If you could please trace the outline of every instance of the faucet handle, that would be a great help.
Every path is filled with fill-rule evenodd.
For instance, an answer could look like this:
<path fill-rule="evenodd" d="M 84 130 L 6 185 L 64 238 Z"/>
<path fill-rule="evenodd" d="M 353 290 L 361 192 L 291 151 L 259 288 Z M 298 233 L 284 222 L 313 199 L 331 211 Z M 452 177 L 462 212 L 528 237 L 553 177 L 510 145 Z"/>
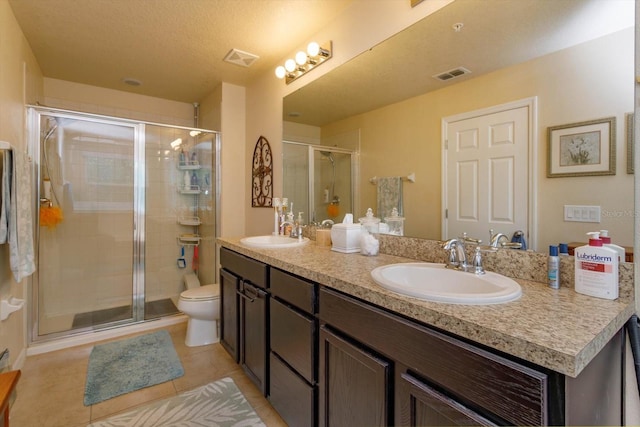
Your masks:
<path fill-rule="evenodd" d="M 464 232 L 460 238 L 464 243 L 469 243 L 477 245 L 480 245 L 482 242 L 482 240 L 469 237 L 468 236 L 466 232 Z"/>

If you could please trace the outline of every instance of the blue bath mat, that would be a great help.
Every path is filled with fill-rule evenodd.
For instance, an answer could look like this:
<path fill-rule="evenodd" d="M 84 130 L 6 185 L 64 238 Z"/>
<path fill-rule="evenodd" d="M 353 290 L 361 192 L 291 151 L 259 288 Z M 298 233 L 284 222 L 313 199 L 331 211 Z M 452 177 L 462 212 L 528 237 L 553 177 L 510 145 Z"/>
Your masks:
<path fill-rule="evenodd" d="M 92 350 L 90 355 L 85 390 L 84 405 L 87 406 L 133 391 L 175 379 L 184 375 L 184 371 L 174 347 L 170 336 L 167 331 L 162 330 L 157 332 L 128 339 L 95 346 Z"/>

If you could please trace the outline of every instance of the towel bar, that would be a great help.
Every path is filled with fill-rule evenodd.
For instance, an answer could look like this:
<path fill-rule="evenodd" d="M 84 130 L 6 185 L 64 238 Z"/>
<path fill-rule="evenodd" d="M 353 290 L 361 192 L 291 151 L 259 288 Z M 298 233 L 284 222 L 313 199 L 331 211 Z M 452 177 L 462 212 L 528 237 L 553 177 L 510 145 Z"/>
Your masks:
<path fill-rule="evenodd" d="M 415 173 L 410 173 L 409 175 L 405 176 L 404 175 L 401 180 L 410 182 L 415 183 Z M 371 178 L 370 177 L 369 182 L 372 184 L 377 184 L 378 178 L 379 177 L 375 176 Z"/>

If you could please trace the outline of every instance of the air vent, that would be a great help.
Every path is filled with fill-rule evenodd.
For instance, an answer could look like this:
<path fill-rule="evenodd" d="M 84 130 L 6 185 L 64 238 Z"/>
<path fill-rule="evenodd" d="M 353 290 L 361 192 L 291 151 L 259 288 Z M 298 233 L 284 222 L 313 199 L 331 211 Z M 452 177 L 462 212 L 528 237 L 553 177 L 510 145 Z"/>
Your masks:
<path fill-rule="evenodd" d="M 259 56 L 246 52 L 236 49 L 231 49 L 224 58 L 224 61 L 237 65 L 245 67 L 250 67 L 259 57 Z"/>
<path fill-rule="evenodd" d="M 441 73 L 431 76 L 437 79 L 442 81 L 446 81 L 463 75 L 471 73 L 471 71 L 463 67 L 457 67 L 457 68 Z"/>

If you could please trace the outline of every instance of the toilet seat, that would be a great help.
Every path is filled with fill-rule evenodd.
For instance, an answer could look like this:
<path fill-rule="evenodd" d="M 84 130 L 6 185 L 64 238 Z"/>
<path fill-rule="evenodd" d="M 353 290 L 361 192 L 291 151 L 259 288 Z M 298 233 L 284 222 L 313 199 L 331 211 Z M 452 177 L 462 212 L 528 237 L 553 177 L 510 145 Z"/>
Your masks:
<path fill-rule="evenodd" d="M 220 289 L 219 284 L 214 284 L 210 285 L 206 285 L 196 288 L 184 291 L 180 295 L 180 299 L 184 300 L 193 301 L 206 301 L 211 300 L 218 299 L 220 295 Z"/>

